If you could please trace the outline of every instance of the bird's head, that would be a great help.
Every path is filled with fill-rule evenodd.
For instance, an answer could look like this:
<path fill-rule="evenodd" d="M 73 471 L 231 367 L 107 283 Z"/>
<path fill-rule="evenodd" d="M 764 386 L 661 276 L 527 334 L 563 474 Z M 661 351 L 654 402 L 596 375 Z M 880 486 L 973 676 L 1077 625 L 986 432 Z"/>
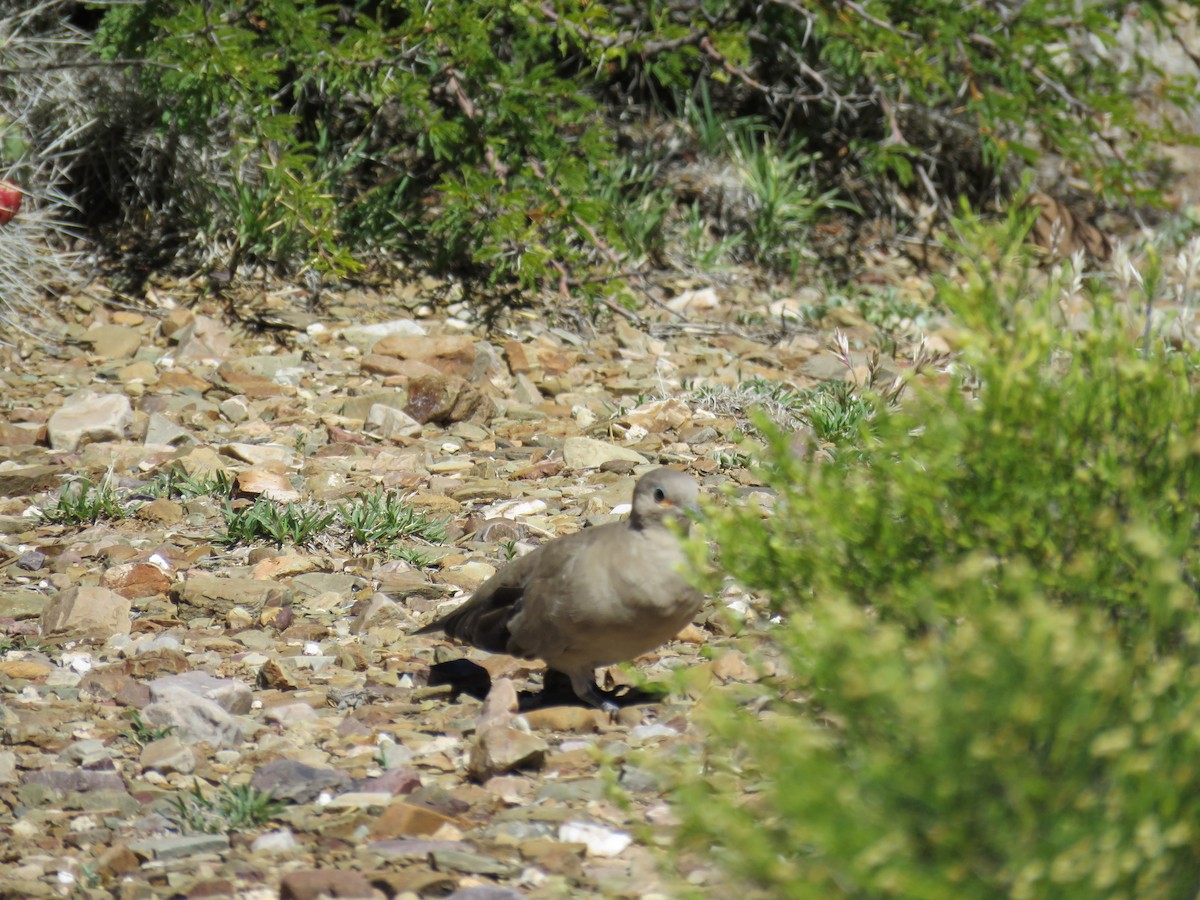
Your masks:
<path fill-rule="evenodd" d="M 631 524 L 636 528 L 673 520 L 685 528 L 690 514 L 698 511 L 699 486 L 695 480 L 679 471 L 667 468 L 660 468 L 641 476 L 635 487 L 632 504 Z"/>

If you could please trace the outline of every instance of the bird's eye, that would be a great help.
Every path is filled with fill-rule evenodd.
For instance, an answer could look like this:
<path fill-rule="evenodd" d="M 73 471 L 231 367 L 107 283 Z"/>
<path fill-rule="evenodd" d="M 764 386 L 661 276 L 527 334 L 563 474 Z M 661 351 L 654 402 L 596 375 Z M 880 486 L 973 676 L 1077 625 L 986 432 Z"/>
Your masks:
<path fill-rule="evenodd" d="M 661 503 L 666 500 L 666 496 L 665 491 L 661 488 L 655 488 L 653 495 L 656 502 Z"/>

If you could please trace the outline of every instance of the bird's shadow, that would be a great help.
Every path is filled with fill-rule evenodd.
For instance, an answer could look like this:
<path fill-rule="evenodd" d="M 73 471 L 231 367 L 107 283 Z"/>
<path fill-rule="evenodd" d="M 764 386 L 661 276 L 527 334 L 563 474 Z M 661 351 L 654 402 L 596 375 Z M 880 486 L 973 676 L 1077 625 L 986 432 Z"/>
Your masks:
<path fill-rule="evenodd" d="M 449 685 L 453 697 L 464 694 L 483 701 L 491 687 L 491 677 L 485 667 L 466 659 L 457 659 L 433 664 L 430 668 L 428 685 Z M 527 690 L 518 692 L 518 705 L 521 712 L 553 706 L 590 706 L 576 695 L 567 676 L 553 669 L 545 669 L 541 691 Z M 599 693 L 620 708 L 662 702 L 668 693 L 667 689 L 658 690 L 653 685 L 647 688 L 625 687 Z"/>

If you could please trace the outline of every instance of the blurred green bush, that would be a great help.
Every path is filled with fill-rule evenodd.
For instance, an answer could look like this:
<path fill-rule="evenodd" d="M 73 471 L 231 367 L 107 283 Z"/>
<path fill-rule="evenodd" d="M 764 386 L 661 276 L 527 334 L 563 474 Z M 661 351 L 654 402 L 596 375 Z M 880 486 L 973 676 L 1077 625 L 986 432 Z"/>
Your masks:
<path fill-rule="evenodd" d="M 723 571 L 767 596 L 783 621 L 763 634 L 793 675 L 772 681 L 762 710 L 715 696 L 707 705 L 706 775 L 677 785 L 686 845 L 716 846 L 722 865 L 774 897 L 1193 897 L 1200 874 L 1200 626 L 1197 615 L 1200 396 L 1196 352 L 1174 350 L 1157 330 L 1146 331 L 1145 297 L 1117 298 L 1104 283 L 1037 276 L 1021 254 L 1022 223 L 1015 218 L 996 228 L 960 222 L 964 269 L 939 285 L 940 300 L 958 316 L 965 356 L 952 375 L 917 386 L 900 409 L 880 405 L 864 427 L 858 451 L 822 465 L 796 456 L 786 435 L 775 429 L 763 472 L 779 498 L 770 518 L 748 507 L 719 512 L 710 525 Z M 1086 312 L 1065 317 L 1059 301 Z"/>

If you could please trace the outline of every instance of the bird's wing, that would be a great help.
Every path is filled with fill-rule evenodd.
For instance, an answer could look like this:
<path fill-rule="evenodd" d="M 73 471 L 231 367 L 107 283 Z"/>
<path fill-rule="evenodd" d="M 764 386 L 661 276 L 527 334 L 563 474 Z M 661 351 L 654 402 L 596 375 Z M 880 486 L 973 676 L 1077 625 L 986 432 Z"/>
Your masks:
<path fill-rule="evenodd" d="M 506 653 L 509 640 L 508 619 L 520 609 L 526 583 L 538 564 L 539 548 L 508 565 L 482 584 L 468 600 L 448 614 L 416 631 L 415 635 L 442 632 L 448 636 L 491 652 Z"/>

